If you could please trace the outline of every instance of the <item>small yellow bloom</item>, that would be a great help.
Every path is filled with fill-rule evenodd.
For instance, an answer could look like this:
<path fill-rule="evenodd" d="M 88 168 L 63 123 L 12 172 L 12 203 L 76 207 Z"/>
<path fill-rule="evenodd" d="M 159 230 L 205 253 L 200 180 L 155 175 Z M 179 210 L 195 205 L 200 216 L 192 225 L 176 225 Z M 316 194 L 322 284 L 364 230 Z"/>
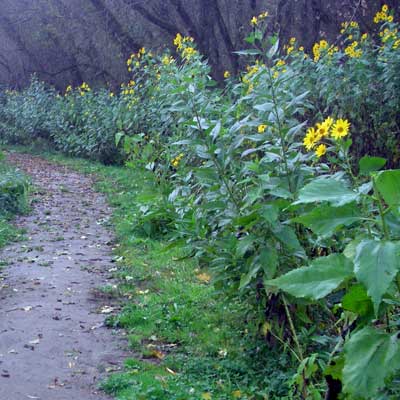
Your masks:
<path fill-rule="evenodd" d="M 250 23 L 252 26 L 256 26 L 258 24 L 258 20 L 257 17 L 254 16 L 251 20 Z"/>
<path fill-rule="evenodd" d="M 229 71 L 225 71 L 224 74 L 224 78 L 227 79 L 231 76 L 230 72 Z"/>
<path fill-rule="evenodd" d="M 279 67 L 284 66 L 286 64 L 285 60 L 280 59 L 276 62 L 276 66 Z"/>
<path fill-rule="evenodd" d="M 258 126 L 258 133 L 264 133 L 267 127 L 267 125 L 263 124 L 262 124 Z"/>
<path fill-rule="evenodd" d="M 243 395 L 242 394 L 240 390 L 236 390 L 232 392 L 232 396 L 235 398 L 239 398 Z"/>
<path fill-rule="evenodd" d="M 325 144 L 320 144 L 317 148 L 315 152 L 315 155 L 319 158 L 326 154 L 327 150 L 327 149 Z"/>

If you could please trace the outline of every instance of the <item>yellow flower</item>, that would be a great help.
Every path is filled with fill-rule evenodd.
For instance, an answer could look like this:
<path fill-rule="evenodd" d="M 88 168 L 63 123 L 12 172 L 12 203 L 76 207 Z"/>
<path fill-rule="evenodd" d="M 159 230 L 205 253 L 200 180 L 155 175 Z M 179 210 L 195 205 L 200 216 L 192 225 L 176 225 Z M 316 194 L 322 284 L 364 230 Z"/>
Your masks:
<path fill-rule="evenodd" d="M 303 144 L 306 148 L 308 151 L 312 150 L 321 138 L 318 133 L 317 130 L 316 131 L 314 127 L 308 129 L 306 135 L 303 140 Z"/>
<path fill-rule="evenodd" d="M 173 42 L 174 44 L 177 48 L 177 49 L 181 49 L 182 47 L 183 38 L 181 34 L 179 33 L 178 33 L 175 38 Z"/>
<path fill-rule="evenodd" d="M 186 60 L 190 60 L 197 52 L 193 47 L 186 47 L 182 52 L 182 57 L 188 59 Z"/>
<path fill-rule="evenodd" d="M 212 398 L 212 394 L 208 392 L 204 392 L 206 393 L 203 393 L 201 397 L 202 399 L 203 400 L 211 400 Z"/>
<path fill-rule="evenodd" d="M 333 126 L 331 136 L 335 139 L 339 139 L 344 137 L 348 135 L 350 127 L 350 123 L 346 120 L 340 119 L 339 118 Z"/>
<path fill-rule="evenodd" d="M 224 74 L 224 78 L 227 79 L 231 76 L 230 72 L 229 71 L 225 71 Z"/>
<path fill-rule="evenodd" d="M 366 33 L 365 33 L 361 36 L 361 40 L 364 41 L 368 38 L 368 34 Z"/>
<path fill-rule="evenodd" d="M 258 133 L 264 133 L 267 127 L 267 125 L 263 124 L 262 124 L 258 126 Z"/>
<path fill-rule="evenodd" d="M 109 96 L 112 97 L 114 97 L 114 93 L 112 91 Z"/>
<path fill-rule="evenodd" d="M 279 67 L 284 66 L 286 64 L 285 60 L 280 59 L 276 62 L 276 66 Z"/>
<path fill-rule="evenodd" d="M 232 396 L 235 398 L 239 398 L 243 395 L 242 394 L 240 390 L 236 390 L 232 392 Z"/>
<path fill-rule="evenodd" d="M 332 126 L 334 123 L 334 121 L 332 117 L 328 117 L 324 120 L 323 124 L 326 128 L 329 131 Z"/>
<path fill-rule="evenodd" d="M 315 152 L 315 155 L 319 158 L 326 154 L 327 149 L 325 144 L 320 144 L 317 148 Z"/>
<path fill-rule="evenodd" d="M 389 6 L 385 4 L 385 5 L 382 6 L 382 11 L 383 13 L 387 13 L 389 9 L 388 7 Z"/>
<path fill-rule="evenodd" d="M 258 20 L 257 17 L 254 16 L 251 20 L 250 23 L 252 26 L 256 26 L 258 24 Z"/>

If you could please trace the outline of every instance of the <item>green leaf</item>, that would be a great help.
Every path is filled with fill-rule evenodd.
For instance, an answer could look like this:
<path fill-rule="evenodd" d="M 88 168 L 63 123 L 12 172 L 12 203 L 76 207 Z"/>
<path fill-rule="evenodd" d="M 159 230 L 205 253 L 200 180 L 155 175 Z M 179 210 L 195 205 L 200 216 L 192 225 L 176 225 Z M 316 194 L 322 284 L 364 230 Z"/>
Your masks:
<path fill-rule="evenodd" d="M 262 266 L 265 275 L 267 279 L 271 279 L 275 276 L 278 264 L 278 254 L 276 248 L 275 248 L 271 246 L 266 246 L 266 247 L 262 249 L 259 256 L 259 260 Z"/>
<path fill-rule="evenodd" d="M 388 161 L 384 158 L 380 157 L 375 157 L 365 156 L 359 160 L 359 167 L 360 173 L 364 175 L 367 175 L 371 172 L 380 170 L 386 163 Z"/>
<path fill-rule="evenodd" d="M 350 339 L 344 346 L 345 358 L 345 364 L 343 370 L 343 375 L 344 391 L 358 398 L 376 399 L 377 391 L 385 386 L 385 379 L 391 375 L 400 368 L 400 352 L 398 334 L 391 335 L 368 326 L 352 335 Z"/>
<path fill-rule="evenodd" d="M 323 205 L 314 209 L 309 213 L 299 217 L 293 220 L 294 222 L 298 222 L 304 225 L 310 229 L 315 233 L 321 236 L 327 237 L 332 236 L 336 229 L 342 226 L 348 226 L 355 222 L 360 220 L 360 211 L 355 203 L 350 203 L 340 207 L 334 207 L 327 205 Z"/>
<path fill-rule="evenodd" d="M 125 135 L 125 133 L 123 132 L 117 132 L 115 136 L 115 144 L 118 148 L 118 146 L 121 140 Z"/>
<path fill-rule="evenodd" d="M 330 203 L 332 205 L 337 207 L 354 201 L 358 198 L 358 194 L 345 186 L 343 182 L 331 178 L 329 179 L 317 179 L 308 184 L 299 191 L 299 199 L 293 204 L 299 204 L 321 202 L 325 201 Z"/>
<path fill-rule="evenodd" d="M 375 183 L 377 188 L 382 196 L 384 200 L 388 205 L 396 208 L 400 207 L 400 170 L 387 170 L 378 173 L 375 177 Z"/>
<path fill-rule="evenodd" d="M 351 287 L 342 300 L 342 305 L 344 309 L 352 312 L 357 314 L 361 316 L 369 316 L 373 315 L 373 305 L 371 300 L 367 293 L 365 288 L 361 285 L 356 285 Z"/>
<path fill-rule="evenodd" d="M 255 49 L 247 49 L 245 50 L 235 51 L 234 54 L 243 55 L 247 55 L 245 56 L 252 55 L 259 55 L 262 53 L 259 50 Z"/>
<path fill-rule="evenodd" d="M 367 288 L 367 292 L 373 302 L 375 312 L 377 315 L 382 297 L 387 291 L 391 283 L 400 269 L 400 242 L 363 240 L 357 247 L 354 262 L 354 271 L 357 278 Z"/>
<path fill-rule="evenodd" d="M 267 57 L 270 59 L 272 59 L 278 51 L 279 49 L 279 42 L 278 38 L 273 45 L 269 50 L 267 53 Z"/>
<path fill-rule="evenodd" d="M 296 297 L 303 297 L 317 300 L 326 296 L 337 288 L 341 283 L 352 275 L 352 263 L 341 254 L 334 254 L 327 257 L 322 257 L 317 259 L 309 266 L 296 269 L 278 278 L 266 282 L 267 285 L 274 286 Z"/>

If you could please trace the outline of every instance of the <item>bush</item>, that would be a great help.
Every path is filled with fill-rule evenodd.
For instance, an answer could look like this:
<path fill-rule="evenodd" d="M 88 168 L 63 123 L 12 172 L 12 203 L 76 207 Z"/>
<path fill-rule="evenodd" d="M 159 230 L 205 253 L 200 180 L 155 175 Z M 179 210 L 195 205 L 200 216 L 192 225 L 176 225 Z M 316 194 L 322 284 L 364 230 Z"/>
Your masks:
<path fill-rule="evenodd" d="M 399 26 L 385 5 L 375 18 L 378 32 L 376 36 L 363 34 L 353 20 L 344 24 L 339 47 L 322 39 L 308 56 L 294 38 L 281 47 L 276 37 L 264 38 L 267 13 L 252 19 L 253 33 L 246 39 L 254 48 L 238 53 L 250 60 L 247 69 L 237 80 L 226 75 L 225 87 L 220 89 L 210 77 L 210 68 L 197 50 L 193 38 L 177 35 L 175 58 L 168 53 L 156 57 L 143 48 L 126 62 L 133 79 L 116 95 L 102 90 L 95 93 L 85 84 L 61 97 L 35 84 L 24 93 L 8 95 L 1 116 L 3 138 L 10 141 L 23 140 L 30 135 L 47 137 L 62 151 L 110 162 L 124 159 L 128 166 L 142 167 L 152 172 L 163 198 L 155 203 L 144 198 L 139 219 L 148 234 L 168 234 L 178 243 L 185 243 L 194 254 L 213 268 L 215 286 L 222 294 L 239 298 L 248 306 L 248 321 L 271 345 L 279 343 L 299 362 L 298 371 L 290 382 L 291 398 L 321 399 L 324 392 L 337 390 L 350 398 L 397 398 L 393 384 L 388 385 L 400 368 L 398 343 L 400 226 L 400 171 L 395 169 L 399 162 L 400 136 L 399 127 L 400 47 Z M 36 108 L 31 89 L 53 98 L 46 122 L 35 110 L 31 121 L 20 132 L 19 106 L 23 117 Z"/>

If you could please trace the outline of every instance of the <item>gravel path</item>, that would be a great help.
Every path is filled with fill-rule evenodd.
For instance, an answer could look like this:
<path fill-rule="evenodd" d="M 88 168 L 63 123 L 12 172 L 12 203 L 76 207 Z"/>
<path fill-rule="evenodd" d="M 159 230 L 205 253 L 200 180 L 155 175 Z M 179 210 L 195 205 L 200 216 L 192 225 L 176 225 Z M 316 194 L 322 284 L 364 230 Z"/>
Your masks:
<path fill-rule="evenodd" d="M 41 189 L 35 198 L 32 214 L 17 219 L 17 225 L 26 230 L 27 241 L 12 244 L 0 252 L 0 258 L 9 265 L 0 271 L 0 400 L 24 400 L 29 399 L 52 400 L 95 400 L 109 399 L 96 388 L 100 379 L 108 372 L 118 369 L 124 354 L 125 342 L 111 330 L 103 326 L 105 317 L 117 307 L 98 287 L 111 284 L 109 271 L 113 268 L 111 252 L 113 236 L 104 226 L 110 215 L 110 210 L 103 196 L 94 192 L 91 178 L 30 155 L 20 154 L 9 154 L 9 160 L 30 175 L 35 186 Z"/>

